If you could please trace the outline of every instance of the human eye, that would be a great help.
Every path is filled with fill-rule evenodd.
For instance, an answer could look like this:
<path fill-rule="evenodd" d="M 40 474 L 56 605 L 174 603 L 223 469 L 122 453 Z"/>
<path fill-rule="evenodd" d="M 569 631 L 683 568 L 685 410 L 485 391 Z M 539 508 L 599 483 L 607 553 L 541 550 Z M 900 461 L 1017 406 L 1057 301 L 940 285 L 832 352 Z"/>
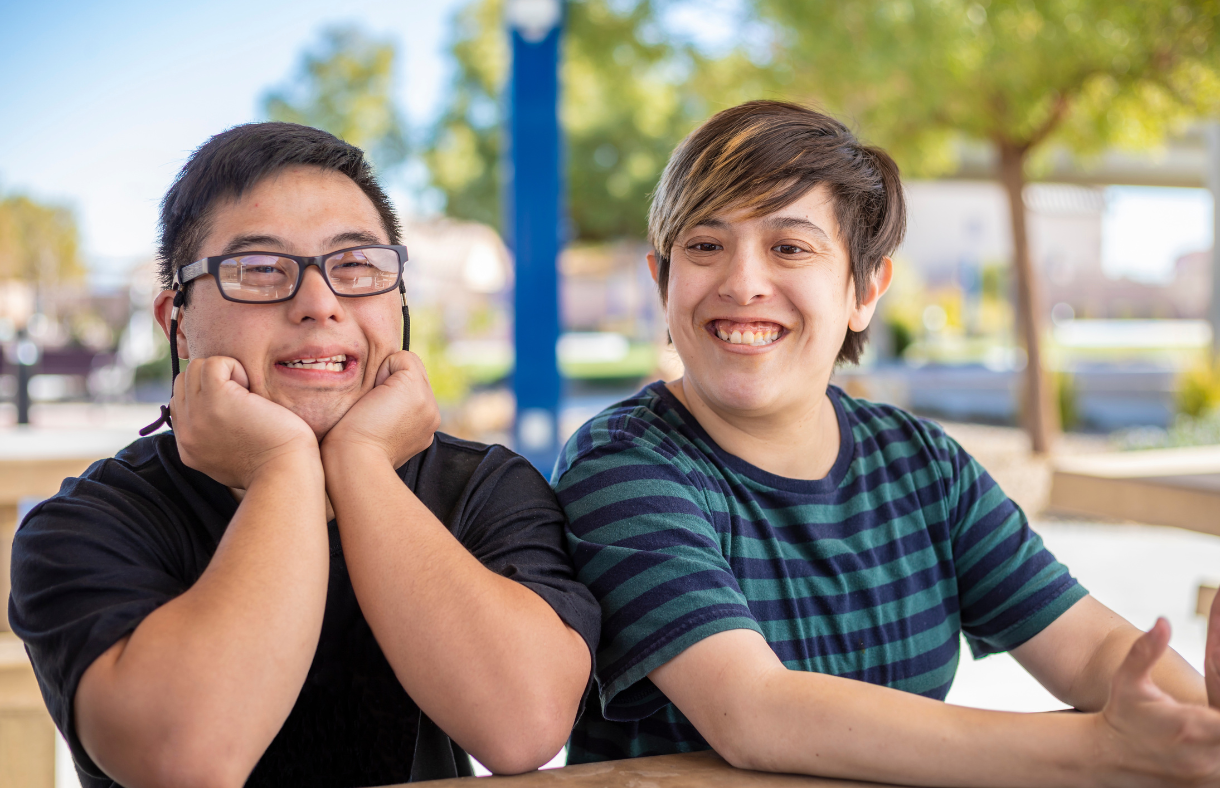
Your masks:
<path fill-rule="evenodd" d="M 779 254 L 788 257 L 800 256 L 811 252 L 805 246 L 790 242 L 782 242 L 772 247 L 773 250 Z"/>
<path fill-rule="evenodd" d="M 287 278 L 289 262 L 282 258 L 272 256 L 255 255 L 238 257 L 234 261 L 240 273 L 240 278 L 243 283 L 259 286 L 272 286 L 278 284 Z"/>

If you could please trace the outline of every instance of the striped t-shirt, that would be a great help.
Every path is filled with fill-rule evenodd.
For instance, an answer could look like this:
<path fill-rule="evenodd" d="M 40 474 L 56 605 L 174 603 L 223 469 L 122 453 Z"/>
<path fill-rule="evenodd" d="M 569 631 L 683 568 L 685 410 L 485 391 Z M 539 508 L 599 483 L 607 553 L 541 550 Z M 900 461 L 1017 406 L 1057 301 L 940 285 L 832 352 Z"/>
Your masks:
<path fill-rule="evenodd" d="M 839 422 L 840 449 L 832 470 L 821 480 L 799 480 L 773 475 L 722 450 L 660 381 L 595 416 L 568 441 L 552 479 L 570 522 L 568 540 L 579 575 L 603 607 L 603 632 L 595 663 L 602 708 L 590 703 L 572 735 L 569 763 L 708 749 L 707 742 L 646 676 L 703 638 L 729 629 L 759 631 L 787 667 L 861 680 L 944 700 L 959 662 L 959 632 L 964 632 L 976 656 L 1010 650 L 1039 632 L 1086 594 L 1030 528 L 1024 514 L 975 461 L 937 426 L 891 406 L 853 399 L 834 386 L 827 389 Z"/>

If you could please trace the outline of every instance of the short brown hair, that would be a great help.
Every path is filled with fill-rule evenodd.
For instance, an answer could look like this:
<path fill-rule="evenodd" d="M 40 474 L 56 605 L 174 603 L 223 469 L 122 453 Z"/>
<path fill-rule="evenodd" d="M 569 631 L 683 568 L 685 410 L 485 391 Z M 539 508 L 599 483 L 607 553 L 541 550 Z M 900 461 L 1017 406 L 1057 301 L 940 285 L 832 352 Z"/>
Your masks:
<path fill-rule="evenodd" d="M 882 149 L 861 144 L 845 125 L 826 114 L 792 103 L 759 99 L 719 112 L 704 123 L 678 145 L 666 166 L 653 198 L 649 214 L 649 238 L 658 260 L 658 285 L 662 299 L 666 299 L 671 250 L 681 232 L 729 210 L 748 209 L 751 217 L 762 216 L 787 206 L 821 183 L 831 192 L 842 239 L 850 255 L 851 273 L 858 301 L 864 297 L 868 281 L 881 263 L 902 241 L 906 223 L 904 199 L 897 165 Z M 857 363 L 867 338 L 867 330 L 858 333 L 849 328 L 836 360 Z"/>

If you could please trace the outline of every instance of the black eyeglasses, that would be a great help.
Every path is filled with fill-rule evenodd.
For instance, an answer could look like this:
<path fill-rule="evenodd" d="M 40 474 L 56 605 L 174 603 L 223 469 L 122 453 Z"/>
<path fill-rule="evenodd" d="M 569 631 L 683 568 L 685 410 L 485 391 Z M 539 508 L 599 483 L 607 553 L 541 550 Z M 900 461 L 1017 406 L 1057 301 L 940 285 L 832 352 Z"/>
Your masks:
<path fill-rule="evenodd" d="M 343 297 L 358 297 L 378 295 L 396 289 L 402 280 L 403 267 L 408 258 L 407 247 L 400 245 L 365 245 L 340 250 L 317 256 L 303 256 L 272 252 L 252 251 L 204 258 L 180 267 L 175 275 L 175 284 L 182 285 L 206 275 L 214 276 L 223 299 L 241 303 L 275 303 L 292 299 L 299 288 L 308 266 L 316 266 L 334 294 Z"/>

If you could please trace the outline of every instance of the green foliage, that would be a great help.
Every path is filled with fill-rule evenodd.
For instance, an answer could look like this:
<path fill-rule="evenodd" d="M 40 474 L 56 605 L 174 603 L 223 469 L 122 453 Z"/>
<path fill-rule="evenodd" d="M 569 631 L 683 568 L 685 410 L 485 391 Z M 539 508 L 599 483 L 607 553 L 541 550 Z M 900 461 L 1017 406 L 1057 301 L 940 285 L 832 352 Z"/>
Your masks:
<path fill-rule="evenodd" d="M 443 320 L 439 308 L 412 308 L 411 313 L 411 348 L 423 361 L 434 396 L 440 406 L 449 406 L 459 403 L 465 399 L 470 387 L 469 377 L 461 368 L 451 363 L 446 356 L 447 341 L 444 333 Z"/>
<path fill-rule="evenodd" d="M 1070 431 L 1080 424 L 1079 404 L 1079 397 L 1074 376 L 1065 372 L 1057 372 L 1055 376 L 1054 389 L 1058 406 L 1059 422 L 1063 430 Z"/>
<path fill-rule="evenodd" d="M 80 279 L 85 271 L 79 249 L 79 235 L 74 215 L 66 207 L 42 204 L 26 196 L 14 195 L 0 200 L 0 280 L 15 279 L 34 284 L 52 286 L 58 282 Z"/>
<path fill-rule="evenodd" d="M 891 340 L 894 356 L 897 358 L 902 358 L 907 349 L 914 343 L 915 339 L 914 333 L 908 325 L 902 320 L 895 319 L 885 322 L 885 328 L 891 333 Z"/>
<path fill-rule="evenodd" d="M 908 174 L 938 174 L 955 166 L 955 143 L 964 138 L 1010 145 L 1025 154 L 1048 141 L 1086 155 L 1111 145 L 1146 149 L 1192 118 L 1213 115 L 1220 107 L 1220 50 L 1215 41 L 1220 19 L 1220 4 L 1212 0 L 1146 0 L 1123 4 L 1108 0 L 815 0 L 751 0 L 755 11 L 770 25 L 776 44 L 773 73 L 777 88 L 791 97 L 818 101 L 858 122 L 865 136 L 891 150 Z"/>
<path fill-rule="evenodd" d="M 661 23 L 653 0 L 628 3 L 605 0 L 571 0 L 567 5 L 561 67 L 561 124 L 564 131 L 569 209 L 577 240 L 600 241 L 646 235 L 646 203 L 675 144 L 712 111 L 748 97 L 752 88 L 763 84 L 761 72 L 736 52 L 712 61 L 691 47 L 659 33 Z M 445 195 L 447 214 L 500 226 L 502 184 L 499 165 L 503 153 L 501 93 L 508 73 L 509 49 L 500 0 L 474 0 L 457 17 L 451 50 L 459 73 L 445 109 L 423 154 L 433 185 Z"/>
<path fill-rule="evenodd" d="M 1220 413 L 1220 357 L 1208 363 L 1202 363 L 1184 372 L 1179 379 L 1177 402 L 1178 413 L 1188 417 L 1199 418 L 1214 412 Z"/>
<path fill-rule="evenodd" d="M 269 119 L 297 123 L 323 129 L 364 150 L 382 173 L 404 162 L 408 153 L 408 140 L 403 117 L 393 98 L 396 46 L 392 41 L 372 39 L 354 27 L 336 27 L 323 32 L 320 45 L 303 55 L 299 72 L 288 85 L 268 92 L 263 99 L 264 112 Z"/>

